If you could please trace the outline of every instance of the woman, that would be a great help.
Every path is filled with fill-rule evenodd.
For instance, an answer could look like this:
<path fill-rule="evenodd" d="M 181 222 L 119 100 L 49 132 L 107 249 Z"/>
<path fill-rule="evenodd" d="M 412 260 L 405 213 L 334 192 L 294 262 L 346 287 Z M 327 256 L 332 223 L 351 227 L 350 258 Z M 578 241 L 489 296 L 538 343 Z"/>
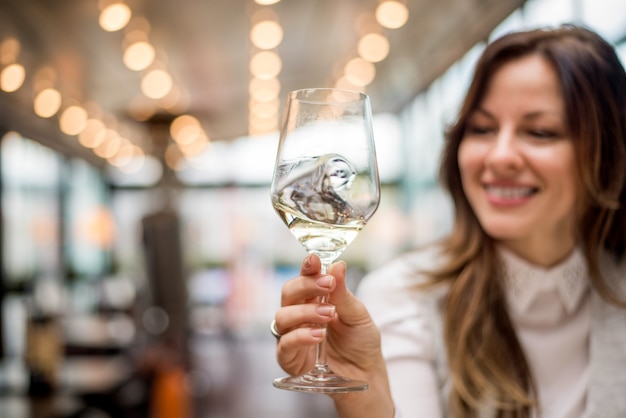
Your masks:
<path fill-rule="evenodd" d="M 284 284 L 281 306 L 275 317 L 275 329 L 282 333 L 277 346 L 278 363 L 289 373 L 298 375 L 312 366 L 315 344 L 325 338 L 330 367 L 339 374 L 370 382 L 368 392 L 333 396 L 340 417 L 484 417 L 601 418 L 626 416 L 626 212 L 626 74 L 612 47 L 596 34 L 582 27 L 566 26 L 557 29 L 522 32 L 504 36 L 485 48 L 458 119 L 447 134 L 440 175 L 455 204 L 455 225 L 450 235 L 439 243 L 407 255 L 363 279 L 357 299 L 345 287 L 345 264 L 336 262 L 328 275 L 321 275 L 318 257 L 308 256 L 303 263 L 300 276 Z M 316 297 L 330 291 L 330 304 L 315 304 Z M 311 323 L 327 323 L 327 330 L 311 327 Z"/>

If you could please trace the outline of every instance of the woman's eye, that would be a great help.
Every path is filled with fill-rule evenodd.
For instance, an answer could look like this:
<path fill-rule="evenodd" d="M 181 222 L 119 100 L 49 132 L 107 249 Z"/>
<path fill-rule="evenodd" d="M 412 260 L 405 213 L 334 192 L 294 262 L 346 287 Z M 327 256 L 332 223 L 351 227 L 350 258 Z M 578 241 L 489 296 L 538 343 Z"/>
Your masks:
<path fill-rule="evenodd" d="M 558 136 L 555 132 L 547 130 L 535 129 L 537 130 L 530 130 L 529 133 L 532 136 L 539 139 L 547 139 L 554 138 Z"/>
<path fill-rule="evenodd" d="M 469 125 L 467 129 L 467 133 L 471 135 L 485 135 L 490 133 L 494 130 L 493 129 L 487 126 L 479 125 Z"/>

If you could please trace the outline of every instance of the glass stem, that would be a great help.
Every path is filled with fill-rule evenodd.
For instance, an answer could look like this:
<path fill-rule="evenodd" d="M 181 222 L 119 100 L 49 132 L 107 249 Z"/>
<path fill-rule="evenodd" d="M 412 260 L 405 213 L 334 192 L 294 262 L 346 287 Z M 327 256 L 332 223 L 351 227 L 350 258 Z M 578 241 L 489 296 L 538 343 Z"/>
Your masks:
<path fill-rule="evenodd" d="M 328 368 L 327 360 L 327 356 L 326 352 L 325 341 L 321 341 L 316 348 L 316 353 L 315 372 L 322 374 L 328 374 L 333 372 Z M 330 267 L 330 263 L 322 262 L 321 267 L 321 274 L 327 274 Z M 329 299 L 329 295 L 325 295 L 318 298 L 319 303 L 327 303 Z"/>

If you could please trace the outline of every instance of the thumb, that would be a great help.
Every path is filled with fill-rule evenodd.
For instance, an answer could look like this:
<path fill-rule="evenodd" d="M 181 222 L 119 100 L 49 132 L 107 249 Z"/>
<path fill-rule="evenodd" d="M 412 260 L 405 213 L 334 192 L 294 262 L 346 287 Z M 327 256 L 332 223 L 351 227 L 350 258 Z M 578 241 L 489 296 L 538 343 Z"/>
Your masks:
<path fill-rule="evenodd" d="M 361 319 L 362 316 L 367 316 L 367 313 L 363 305 L 348 288 L 346 282 L 346 274 L 347 268 L 345 262 L 340 261 L 333 264 L 330 268 L 329 272 L 336 280 L 335 288 L 330 295 L 330 301 L 336 308 L 337 313 L 344 321 L 357 320 Z"/>

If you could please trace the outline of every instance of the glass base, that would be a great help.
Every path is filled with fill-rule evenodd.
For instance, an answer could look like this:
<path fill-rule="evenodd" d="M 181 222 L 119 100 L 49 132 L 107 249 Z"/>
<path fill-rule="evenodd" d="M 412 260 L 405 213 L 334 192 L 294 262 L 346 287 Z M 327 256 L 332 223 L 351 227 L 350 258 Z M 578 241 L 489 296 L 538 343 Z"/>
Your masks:
<path fill-rule="evenodd" d="M 354 380 L 337 375 L 328 369 L 317 369 L 317 368 L 305 374 L 298 376 L 290 376 L 276 379 L 272 382 L 274 386 L 281 389 L 294 391 L 314 393 L 345 393 L 361 391 L 368 389 L 368 383 L 363 381 Z"/>

